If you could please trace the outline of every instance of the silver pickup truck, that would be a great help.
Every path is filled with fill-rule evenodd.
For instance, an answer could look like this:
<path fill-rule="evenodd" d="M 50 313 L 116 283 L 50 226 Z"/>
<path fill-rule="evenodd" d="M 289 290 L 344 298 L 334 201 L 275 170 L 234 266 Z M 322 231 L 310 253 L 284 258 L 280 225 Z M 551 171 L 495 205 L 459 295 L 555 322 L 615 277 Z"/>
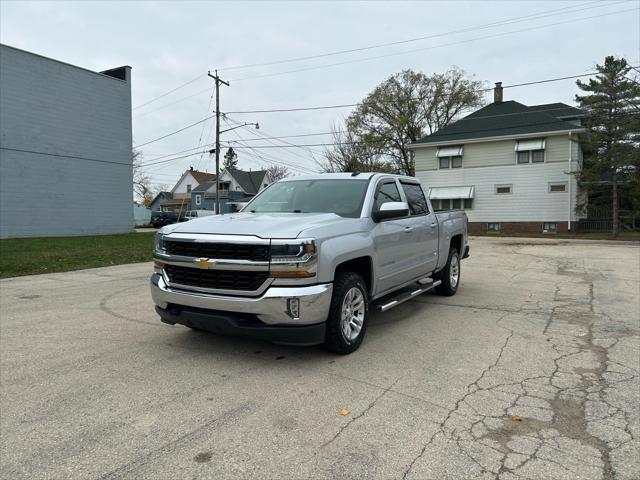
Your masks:
<path fill-rule="evenodd" d="M 463 211 L 435 213 L 416 178 L 367 172 L 294 177 L 274 183 L 260 193 L 239 213 L 206 217 L 164 227 L 156 235 L 151 293 L 162 322 L 224 334 L 248 336 L 280 343 L 312 345 L 323 344 L 332 351 L 343 354 L 351 353 L 361 345 L 366 332 L 370 307 L 384 311 L 431 289 L 442 295 L 455 295 L 460 283 L 460 260 L 468 256 L 467 218 Z"/>

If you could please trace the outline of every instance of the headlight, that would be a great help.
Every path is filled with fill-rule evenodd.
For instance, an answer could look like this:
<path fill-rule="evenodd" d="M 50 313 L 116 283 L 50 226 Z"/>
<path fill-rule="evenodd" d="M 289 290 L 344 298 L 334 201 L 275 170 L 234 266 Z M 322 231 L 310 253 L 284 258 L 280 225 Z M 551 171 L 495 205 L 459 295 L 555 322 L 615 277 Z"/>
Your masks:
<path fill-rule="evenodd" d="M 317 272 L 317 265 L 316 246 L 314 240 L 304 240 L 300 241 L 288 240 L 273 240 L 271 246 L 271 257 L 270 276 L 277 278 L 307 278 L 314 277 Z"/>
<path fill-rule="evenodd" d="M 161 253 L 165 253 L 164 239 L 164 235 L 162 233 L 158 232 L 157 232 L 155 236 L 155 251 Z"/>
<path fill-rule="evenodd" d="M 312 240 L 306 240 L 296 243 L 289 241 L 277 241 L 273 240 L 271 246 L 271 263 L 278 263 L 305 262 L 315 255 L 316 251 L 315 242 Z"/>

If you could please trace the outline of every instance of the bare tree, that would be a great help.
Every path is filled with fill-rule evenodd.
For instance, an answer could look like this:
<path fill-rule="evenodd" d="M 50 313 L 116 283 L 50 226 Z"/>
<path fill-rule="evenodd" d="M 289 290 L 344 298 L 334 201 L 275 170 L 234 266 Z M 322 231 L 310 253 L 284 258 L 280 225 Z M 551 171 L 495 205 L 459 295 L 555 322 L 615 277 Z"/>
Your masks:
<path fill-rule="evenodd" d="M 317 162 L 319 166 L 324 172 L 351 172 L 355 171 L 366 172 L 378 171 L 387 172 L 393 171 L 391 165 L 383 160 L 379 149 L 374 145 L 364 141 L 350 129 L 342 129 L 337 125 L 334 124 L 331 129 L 333 138 L 333 145 L 324 152 L 325 161 Z"/>
<path fill-rule="evenodd" d="M 151 200 L 153 195 L 151 182 L 151 178 L 147 173 L 142 170 L 142 161 L 143 157 L 142 152 L 134 148 L 132 149 L 133 162 L 132 160 L 133 168 L 133 189 L 134 197 L 141 202 L 144 203 Z"/>
<path fill-rule="evenodd" d="M 284 178 L 291 176 L 291 172 L 290 172 L 289 168 L 283 165 L 273 164 L 262 168 L 266 170 L 269 177 L 272 182 L 275 182 Z"/>
<path fill-rule="evenodd" d="M 394 164 L 397 170 L 410 175 L 414 175 L 414 165 L 413 152 L 407 147 L 410 143 L 451 123 L 465 111 L 482 105 L 481 82 L 468 78 L 463 70 L 454 67 L 443 74 L 426 75 L 412 70 L 405 70 L 390 77 L 375 88 L 358 106 L 349 116 L 346 123 L 347 130 L 354 133 L 358 139 L 370 145 Z"/>

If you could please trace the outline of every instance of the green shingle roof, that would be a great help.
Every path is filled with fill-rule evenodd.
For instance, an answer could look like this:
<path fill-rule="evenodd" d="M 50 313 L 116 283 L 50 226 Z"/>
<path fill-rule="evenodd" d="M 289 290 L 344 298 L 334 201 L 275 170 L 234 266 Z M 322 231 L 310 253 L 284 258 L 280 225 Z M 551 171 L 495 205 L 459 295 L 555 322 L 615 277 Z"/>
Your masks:
<path fill-rule="evenodd" d="M 536 133 L 572 130 L 577 126 L 558 117 L 575 118 L 583 113 L 578 109 L 562 103 L 547 104 L 530 107 L 514 101 L 507 101 L 490 104 L 475 112 L 413 143 L 415 145 L 457 141 L 502 136 L 513 136 Z"/>

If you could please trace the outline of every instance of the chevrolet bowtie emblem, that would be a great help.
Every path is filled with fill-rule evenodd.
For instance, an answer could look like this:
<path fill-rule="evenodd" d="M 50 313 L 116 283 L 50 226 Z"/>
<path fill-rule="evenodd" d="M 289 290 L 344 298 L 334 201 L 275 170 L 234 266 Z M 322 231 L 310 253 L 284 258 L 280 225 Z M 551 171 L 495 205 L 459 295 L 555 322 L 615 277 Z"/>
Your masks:
<path fill-rule="evenodd" d="M 209 259 L 207 258 L 199 258 L 195 260 L 195 262 L 199 268 L 206 269 L 209 267 L 210 263 Z"/>

